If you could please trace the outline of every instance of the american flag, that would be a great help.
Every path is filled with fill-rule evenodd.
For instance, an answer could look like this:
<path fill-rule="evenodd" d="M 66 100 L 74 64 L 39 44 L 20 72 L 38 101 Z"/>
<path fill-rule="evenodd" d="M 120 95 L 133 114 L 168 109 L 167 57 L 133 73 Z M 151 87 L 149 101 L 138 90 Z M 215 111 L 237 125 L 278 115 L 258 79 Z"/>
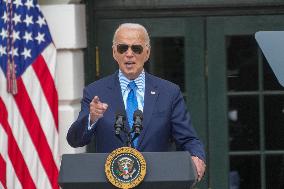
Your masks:
<path fill-rule="evenodd" d="M 55 83 L 56 55 L 56 50 L 54 45 L 45 19 L 36 0 L 0 0 L 0 63 L 1 67 L 0 72 L 0 188 L 9 189 L 32 189 L 36 188 L 41 189 L 59 188 L 57 182 L 59 166 L 58 137 L 58 96 Z"/>

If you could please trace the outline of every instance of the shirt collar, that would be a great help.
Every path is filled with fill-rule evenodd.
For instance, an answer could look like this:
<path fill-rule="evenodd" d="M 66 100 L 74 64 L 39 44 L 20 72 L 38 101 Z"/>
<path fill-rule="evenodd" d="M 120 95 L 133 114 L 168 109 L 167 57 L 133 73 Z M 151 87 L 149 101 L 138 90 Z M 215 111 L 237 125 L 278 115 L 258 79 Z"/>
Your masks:
<path fill-rule="evenodd" d="M 144 90 L 145 86 L 145 71 L 143 70 L 141 74 L 135 79 L 134 78 L 134 81 L 138 89 L 138 90 L 142 92 Z M 133 80 L 129 80 L 122 72 L 123 71 L 119 70 L 119 74 L 118 75 L 121 88 L 122 92 L 124 92 L 127 88 L 128 84 L 132 81 L 133 81 Z"/>

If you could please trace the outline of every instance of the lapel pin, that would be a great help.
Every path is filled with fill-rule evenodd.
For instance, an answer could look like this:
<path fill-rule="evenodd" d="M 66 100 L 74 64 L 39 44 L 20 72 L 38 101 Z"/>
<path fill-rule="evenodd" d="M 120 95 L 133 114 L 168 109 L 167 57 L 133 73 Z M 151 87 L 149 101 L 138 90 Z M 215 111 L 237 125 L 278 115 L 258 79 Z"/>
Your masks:
<path fill-rule="evenodd" d="M 152 96 L 154 94 L 156 94 L 155 91 L 151 91 Z"/>

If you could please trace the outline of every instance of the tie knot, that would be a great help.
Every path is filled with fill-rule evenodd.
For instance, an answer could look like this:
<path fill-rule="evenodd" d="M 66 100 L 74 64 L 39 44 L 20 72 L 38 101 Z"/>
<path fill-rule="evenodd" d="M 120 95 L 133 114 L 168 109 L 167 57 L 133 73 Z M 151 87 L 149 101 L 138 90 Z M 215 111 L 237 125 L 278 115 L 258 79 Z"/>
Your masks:
<path fill-rule="evenodd" d="M 136 85 L 134 81 L 131 81 L 128 85 L 131 90 L 135 90 L 136 89 Z"/>

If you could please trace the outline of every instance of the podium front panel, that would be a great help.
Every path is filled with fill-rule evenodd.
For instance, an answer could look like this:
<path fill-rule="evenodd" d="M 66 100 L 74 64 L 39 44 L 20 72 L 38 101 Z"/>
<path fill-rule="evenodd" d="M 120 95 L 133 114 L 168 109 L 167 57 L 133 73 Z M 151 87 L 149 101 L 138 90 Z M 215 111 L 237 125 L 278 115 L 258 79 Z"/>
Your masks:
<path fill-rule="evenodd" d="M 142 152 L 147 164 L 147 168 L 146 175 L 143 182 L 135 188 L 142 189 L 170 189 L 175 188 L 184 189 L 189 189 L 195 181 L 196 176 L 195 169 L 192 164 L 190 154 L 187 152 L 182 151 L 178 152 Z M 104 171 L 104 167 L 108 154 L 106 153 L 84 153 L 80 154 L 67 154 L 63 155 L 60 171 L 59 180 L 60 186 L 64 189 L 111 189 L 115 188 L 107 179 Z"/>

